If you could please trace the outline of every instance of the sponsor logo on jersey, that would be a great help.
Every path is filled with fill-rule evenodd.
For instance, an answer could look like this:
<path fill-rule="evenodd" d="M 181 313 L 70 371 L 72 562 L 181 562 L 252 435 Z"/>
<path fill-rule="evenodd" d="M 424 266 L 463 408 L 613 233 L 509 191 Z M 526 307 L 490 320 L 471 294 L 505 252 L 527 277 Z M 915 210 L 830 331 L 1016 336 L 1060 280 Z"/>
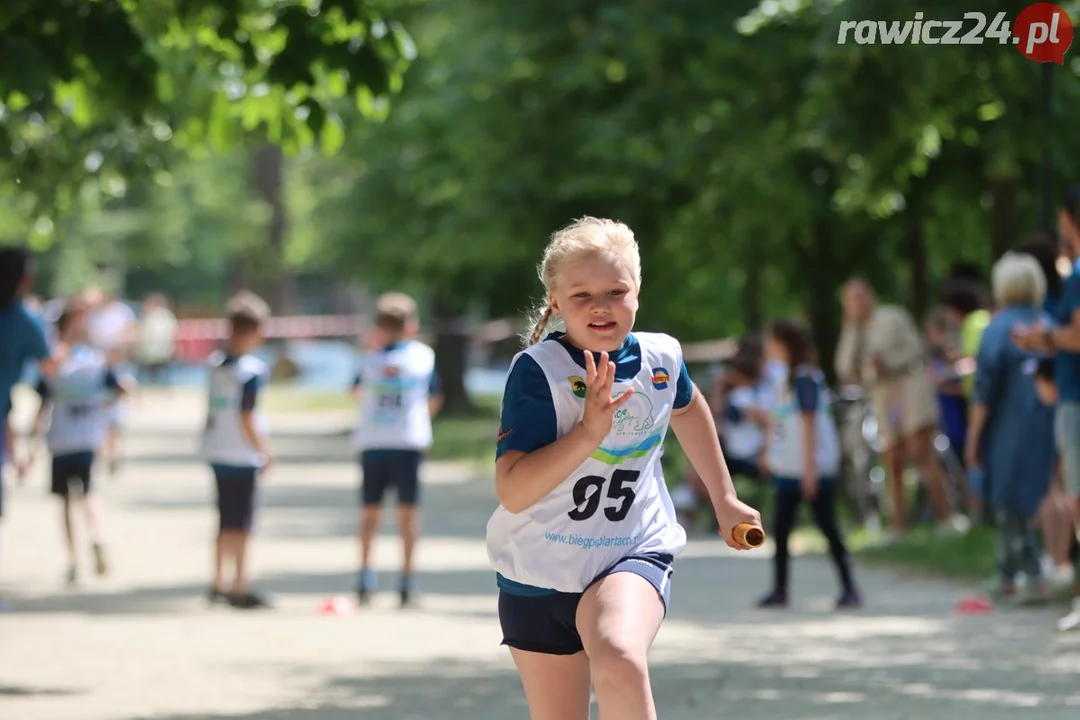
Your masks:
<path fill-rule="evenodd" d="M 667 370 L 662 367 L 657 367 L 652 369 L 652 384 L 655 389 L 660 390 L 666 389 L 670 380 L 670 376 Z"/>
<path fill-rule="evenodd" d="M 579 376 L 569 376 L 568 378 L 574 395 L 580 398 L 585 398 L 587 387 L 584 379 Z"/>

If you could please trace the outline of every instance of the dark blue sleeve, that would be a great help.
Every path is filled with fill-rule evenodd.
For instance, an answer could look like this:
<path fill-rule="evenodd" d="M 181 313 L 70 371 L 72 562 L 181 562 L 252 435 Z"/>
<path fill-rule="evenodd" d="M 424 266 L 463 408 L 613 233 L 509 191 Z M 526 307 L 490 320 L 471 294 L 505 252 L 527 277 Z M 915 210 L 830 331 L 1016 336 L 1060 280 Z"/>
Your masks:
<path fill-rule="evenodd" d="M 811 376 L 805 375 L 800 375 L 795 378 L 795 384 L 794 393 L 796 397 L 798 407 L 800 412 L 805 413 L 813 413 L 817 411 L 818 406 L 819 388 L 817 383 Z"/>
<path fill-rule="evenodd" d="M 50 351 L 45 335 L 41 327 L 35 322 L 30 314 L 24 310 L 23 332 L 25 333 L 25 360 L 40 360 L 49 357 Z"/>
<path fill-rule="evenodd" d="M 442 395 L 442 385 L 441 380 L 437 372 L 433 370 L 430 377 L 428 390 L 429 396 L 436 397 Z"/>
<path fill-rule="evenodd" d="M 680 368 L 676 386 L 676 393 L 673 407 L 677 410 L 688 406 L 693 398 L 693 384 L 686 367 L 685 362 L 683 362 Z"/>
<path fill-rule="evenodd" d="M 1060 298 L 1057 305 L 1056 319 L 1058 323 L 1064 326 L 1068 326 L 1072 321 L 1072 317 L 1076 309 L 1080 309 L 1080 273 L 1074 272 L 1066 281 Z"/>
<path fill-rule="evenodd" d="M 502 400 L 501 421 L 497 442 L 497 457 L 509 451 L 531 452 L 550 444 L 558 438 L 558 429 L 555 408 L 548 381 L 541 368 L 531 356 L 523 355 L 515 363 L 507 379 Z"/>
<path fill-rule="evenodd" d="M 111 369 L 106 371 L 104 379 L 104 387 L 109 390 L 120 390 L 120 385 L 116 373 Z"/>
<path fill-rule="evenodd" d="M 256 404 L 258 392 L 260 388 L 261 380 L 260 375 L 255 375 L 244 384 L 242 389 L 241 410 L 249 412 L 254 410 Z"/>
<path fill-rule="evenodd" d="M 722 418 L 727 421 L 734 424 L 740 423 L 743 418 L 743 411 L 739 408 L 730 403 L 727 403 L 722 413 Z"/>
<path fill-rule="evenodd" d="M 50 396 L 50 391 L 48 386 L 44 379 L 40 379 L 35 387 L 35 391 L 40 397 L 44 401 L 48 400 Z"/>

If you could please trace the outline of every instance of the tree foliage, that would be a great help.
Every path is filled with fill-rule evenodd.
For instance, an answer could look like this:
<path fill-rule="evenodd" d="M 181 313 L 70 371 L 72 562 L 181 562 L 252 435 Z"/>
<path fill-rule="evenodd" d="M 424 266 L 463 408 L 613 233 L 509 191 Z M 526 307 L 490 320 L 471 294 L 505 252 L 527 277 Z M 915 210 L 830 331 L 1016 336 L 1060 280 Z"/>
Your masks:
<path fill-rule="evenodd" d="M 0 158 L 0 181 L 19 181 L 21 193 L 43 193 L 45 211 L 71 200 L 51 192 L 59 187 L 71 195 L 91 176 L 112 170 L 129 177 L 142 170 L 159 168 L 174 147 L 199 153 L 209 147 L 220 152 L 238 145 L 248 132 L 293 149 L 318 141 L 329 154 L 338 150 L 353 119 L 385 115 L 388 96 L 399 87 L 401 73 L 412 52 L 410 40 L 379 0 L 7 0 L 0 11 Z"/>
<path fill-rule="evenodd" d="M 301 152 L 288 162 L 288 197 L 293 216 L 285 252 L 287 262 L 386 288 L 411 289 L 428 300 L 443 331 L 463 314 L 502 316 L 523 311 L 543 294 L 534 269 L 549 233 L 577 216 L 614 216 L 632 225 L 643 248 L 644 282 L 639 326 L 665 329 L 689 341 L 739 334 L 778 314 L 796 314 L 811 322 L 826 365 L 838 327 L 837 287 L 850 274 L 866 275 L 884 295 L 921 311 L 933 302 L 934 283 L 960 258 L 986 265 L 1036 227 L 1040 164 L 1046 150 L 1052 151 L 1057 190 L 1078 172 L 1080 95 L 1077 62 L 1052 67 L 1054 117 L 1046 119 L 1039 86 L 1046 71 L 1006 44 L 934 46 L 837 44 L 840 22 L 853 19 L 907 20 L 926 9 L 913 0 L 882 5 L 870 0 L 683 0 L 676 2 L 565 0 L 478 3 L 465 0 L 398 0 L 391 10 L 415 39 L 418 58 L 402 76 L 403 88 L 388 111 L 374 99 L 398 88 L 394 79 L 378 84 L 340 37 L 356 31 L 382 57 L 390 79 L 410 54 L 401 34 L 323 1 L 315 24 L 300 23 L 305 2 L 154 2 L 120 6 L 155 67 L 151 100 L 103 135 L 90 132 L 104 167 L 116 165 L 109 152 L 127 152 L 135 168 L 150 168 L 152 200 L 123 200 L 127 210 L 174 208 L 176 230 L 168 244 L 156 228 L 132 235 L 140 248 L 181 247 L 180 237 L 208 234 L 216 222 L 244 245 L 243 221 L 217 214 L 245 204 L 234 186 L 215 200 L 182 200 L 175 186 L 163 186 L 154 148 L 219 148 L 182 185 L 192 193 L 215 173 L 234 173 L 226 152 L 247 132 L 260 130 L 284 142 L 311 143 L 339 153 Z M 61 144 L 46 157 L 59 168 L 84 162 L 76 125 L 62 107 L 51 112 Z M 932 15 L 959 18 L 972 7 L 958 0 L 941 0 Z M 988 0 L 979 9 L 988 16 L 1016 10 L 1007 0 Z M 127 107 L 107 92 L 94 102 Z M 373 13 L 385 11 L 379 5 L 347 3 Z M 238 103 L 227 102 L 239 86 L 246 88 Z M 222 22 L 223 7 L 240 20 Z M 69 83 L 50 79 L 57 92 Z"/>

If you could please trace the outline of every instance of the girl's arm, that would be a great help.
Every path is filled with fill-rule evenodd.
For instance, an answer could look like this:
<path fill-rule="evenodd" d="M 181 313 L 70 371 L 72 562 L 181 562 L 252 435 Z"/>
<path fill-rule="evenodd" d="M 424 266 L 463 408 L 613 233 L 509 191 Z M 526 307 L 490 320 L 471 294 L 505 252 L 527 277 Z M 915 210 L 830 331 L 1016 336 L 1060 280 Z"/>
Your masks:
<path fill-rule="evenodd" d="M 716 426 L 707 403 L 696 386 L 692 386 L 692 394 L 689 404 L 672 411 L 670 424 L 675 433 L 684 452 L 705 485 L 714 503 L 723 498 L 737 496 L 719 443 Z"/>
<path fill-rule="evenodd" d="M 589 437 L 584 425 L 580 422 L 569 432 L 548 445 L 531 452 L 509 451 L 500 456 L 496 462 L 496 492 L 501 505 L 513 515 L 522 512 L 537 503 L 571 475 L 576 468 L 596 450 L 603 438 L 597 439 Z"/>
<path fill-rule="evenodd" d="M 811 500 L 816 496 L 818 483 L 816 463 L 816 417 L 820 396 L 820 389 L 813 376 L 807 373 L 801 373 L 795 377 L 794 390 L 796 404 L 802 420 L 803 441 L 802 445 L 803 461 L 802 491 L 805 498 Z"/>
<path fill-rule="evenodd" d="M 672 411 L 670 423 L 685 453 L 707 489 L 715 511 L 719 528 L 729 546 L 739 549 L 749 549 L 733 537 L 736 525 L 747 523 L 761 528 L 761 517 L 757 511 L 741 502 L 738 498 L 720 446 L 711 411 L 699 390 L 687 378 L 685 382 L 691 386 L 689 403 Z M 686 376 L 685 366 L 680 374 L 680 384 Z"/>
<path fill-rule="evenodd" d="M 805 498 L 811 500 L 816 496 L 817 488 L 816 456 L 815 452 L 816 438 L 816 413 L 810 412 L 802 412 L 803 436 L 803 464 L 804 470 L 802 480 L 802 490 Z"/>
<path fill-rule="evenodd" d="M 544 373 L 532 358 L 521 361 L 512 369 L 504 396 L 499 454 L 496 464 L 496 491 L 501 505 L 512 514 L 520 513 L 537 503 L 571 475 L 596 449 L 610 431 L 613 413 L 633 395 L 630 389 L 612 401 L 611 395 L 615 372 L 614 363 L 609 362 L 607 353 L 601 353 L 600 363 L 594 363 L 591 353 L 586 352 L 586 387 L 584 419 L 561 437 L 545 443 L 548 436 L 556 434 L 554 409 Z M 527 426 L 542 421 L 545 427 Z M 547 416 L 541 421 L 536 418 L 541 415 Z"/>

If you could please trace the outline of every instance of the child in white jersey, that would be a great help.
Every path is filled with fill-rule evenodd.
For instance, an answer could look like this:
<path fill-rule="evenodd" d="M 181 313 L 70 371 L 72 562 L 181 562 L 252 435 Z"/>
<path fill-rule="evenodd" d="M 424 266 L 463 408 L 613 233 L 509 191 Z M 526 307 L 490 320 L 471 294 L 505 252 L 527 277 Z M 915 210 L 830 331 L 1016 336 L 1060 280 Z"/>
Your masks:
<path fill-rule="evenodd" d="M 35 429 L 35 439 L 45 429 L 46 446 L 51 456 L 51 493 L 62 499 L 64 532 L 69 561 L 67 581 L 74 585 L 78 580 L 78 561 L 73 523 L 74 505 L 82 501 L 97 575 L 105 575 L 108 567 L 101 539 L 101 503 L 92 486 L 92 470 L 97 449 L 102 443 L 108 427 L 108 412 L 125 390 L 109 366 L 108 358 L 103 352 L 89 346 L 85 340 L 86 310 L 77 304 L 69 304 L 57 319 L 56 328 L 60 346 L 57 350 L 64 358 L 55 375 L 38 381 L 37 389 L 41 402 Z M 77 485 L 77 494 L 73 496 L 70 489 Z"/>
<path fill-rule="evenodd" d="M 659 458 L 669 422 L 710 493 L 721 532 L 730 546 L 745 549 L 732 532 L 740 522 L 761 526 L 758 513 L 737 499 L 720 447 L 711 411 L 688 376 L 678 341 L 665 334 L 632 332 L 638 306 L 641 272 L 638 245 L 627 225 L 586 217 L 553 234 L 539 270 L 548 297 L 528 337 L 529 347 L 514 358 L 504 389 L 496 466 L 496 489 L 500 504 L 487 525 L 488 555 L 498 575 L 500 627 L 522 679 L 532 720 L 588 720 L 591 680 L 603 719 L 644 720 L 657 718 L 645 657 L 666 613 L 674 558 L 687 542 L 667 490 Z M 565 323 L 565 332 L 544 333 L 554 317 Z"/>
<path fill-rule="evenodd" d="M 241 292 L 231 299 L 226 310 L 231 332 L 224 353 L 216 353 L 211 359 L 208 414 L 202 441 L 203 455 L 211 465 L 216 483 L 219 524 L 216 540 L 213 582 L 209 594 L 210 603 L 226 602 L 234 608 L 246 610 L 268 607 L 266 600 L 250 590 L 246 564 L 248 545 L 254 517 L 257 483 L 272 465 L 273 457 L 267 442 L 268 430 L 265 419 L 257 408 L 259 391 L 270 376 L 266 364 L 252 354 L 263 342 L 263 328 L 270 316 L 269 308 L 261 298 L 249 292 Z M 233 574 L 231 586 L 226 588 L 224 573 L 226 564 L 232 564 Z"/>
<path fill-rule="evenodd" d="M 423 455 L 432 443 L 432 418 L 438 411 L 442 402 L 433 349 L 414 338 L 420 330 L 415 300 L 401 293 L 386 293 L 377 300 L 375 325 L 381 345 L 363 355 L 353 388 L 360 399 L 359 416 L 354 438 L 360 457 L 362 472 L 361 497 L 362 507 L 359 531 L 361 567 L 357 591 L 360 604 L 367 603 L 376 587 L 376 576 L 370 565 L 373 540 L 381 522 L 382 505 L 386 490 L 391 487 L 396 494 L 398 527 L 403 546 L 403 560 L 399 590 L 401 607 L 409 605 L 412 599 L 413 554 L 418 534 L 419 470 Z"/>
<path fill-rule="evenodd" d="M 810 507 L 815 522 L 828 541 L 829 551 L 838 571 L 842 591 L 836 608 L 853 608 L 862 604 L 852 577 L 849 556 L 838 527 L 835 515 L 835 493 L 840 460 L 839 440 L 823 375 L 813 364 L 814 353 L 809 334 L 802 326 L 792 320 L 778 320 L 770 327 L 766 340 L 766 353 L 770 359 L 788 368 L 786 376 L 777 383 L 765 456 L 767 469 L 775 488 L 773 532 L 776 547 L 773 588 L 759 603 L 759 607 L 786 607 L 788 600 L 788 540 L 795 525 L 799 504 L 805 500 Z"/>

